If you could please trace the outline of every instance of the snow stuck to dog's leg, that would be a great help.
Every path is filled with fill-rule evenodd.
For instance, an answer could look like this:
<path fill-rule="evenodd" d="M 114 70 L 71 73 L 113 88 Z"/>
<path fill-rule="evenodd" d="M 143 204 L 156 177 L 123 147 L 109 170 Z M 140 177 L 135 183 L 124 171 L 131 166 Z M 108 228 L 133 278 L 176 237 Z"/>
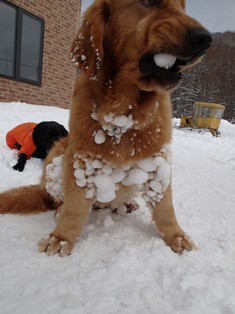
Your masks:
<path fill-rule="evenodd" d="M 58 218 L 57 225 L 53 232 L 47 237 L 42 239 L 39 243 L 39 250 L 46 253 L 48 255 L 53 255 L 57 253 L 61 256 L 65 256 L 70 254 L 73 248 L 76 239 L 80 234 L 86 222 L 91 208 L 94 200 L 88 200 L 84 197 L 85 189 L 77 186 L 76 181 L 74 178 L 74 162 L 73 153 L 68 149 L 64 155 L 64 164 L 65 164 L 63 169 L 65 174 L 63 183 L 66 187 L 63 192 L 64 192 L 64 202 L 61 207 L 60 214 Z M 77 176 L 81 177 L 83 171 L 77 171 L 79 169 L 75 169 Z"/>

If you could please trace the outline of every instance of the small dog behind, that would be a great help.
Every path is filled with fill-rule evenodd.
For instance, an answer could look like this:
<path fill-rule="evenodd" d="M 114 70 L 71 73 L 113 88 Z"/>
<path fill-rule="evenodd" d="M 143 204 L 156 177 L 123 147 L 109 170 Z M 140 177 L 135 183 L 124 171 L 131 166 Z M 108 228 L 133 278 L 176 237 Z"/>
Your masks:
<path fill-rule="evenodd" d="M 47 121 L 38 123 L 30 122 L 24 123 L 17 126 L 8 132 L 6 136 L 6 143 L 10 148 L 19 150 L 18 155 L 18 159 L 17 164 L 13 166 L 13 169 L 22 172 L 24 169 L 26 162 L 31 156 L 36 158 L 45 159 L 49 151 L 52 147 L 55 142 L 64 137 L 68 136 L 68 131 L 64 127 L 64 126 L 54 121 Z"/>

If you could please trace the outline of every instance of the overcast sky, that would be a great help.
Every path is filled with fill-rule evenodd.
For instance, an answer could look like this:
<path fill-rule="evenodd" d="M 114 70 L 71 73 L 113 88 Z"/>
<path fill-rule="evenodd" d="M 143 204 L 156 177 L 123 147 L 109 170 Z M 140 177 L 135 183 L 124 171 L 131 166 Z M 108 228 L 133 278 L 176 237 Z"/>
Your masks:
<path fill-rule="evenodd" d="M 187 14 L 192 16 L 202 23 L 206 28 L 212 32 L 222 32 L 228 30 L 235 31 L 235 0 L 187 0 L 187 6 L 186 8 Z"/>
<path fill-rule="evenodd" d="M 187 4 L 186 8 L 187 14 L 192 16 L 202 23 L 206 28 L 212 32 L 222 32 L 228 30 L 235 31 L 235 0 L 187 0 Z M 93 0 L 82 0 L 82 11 L 91 4 L 92 4 Z"/>

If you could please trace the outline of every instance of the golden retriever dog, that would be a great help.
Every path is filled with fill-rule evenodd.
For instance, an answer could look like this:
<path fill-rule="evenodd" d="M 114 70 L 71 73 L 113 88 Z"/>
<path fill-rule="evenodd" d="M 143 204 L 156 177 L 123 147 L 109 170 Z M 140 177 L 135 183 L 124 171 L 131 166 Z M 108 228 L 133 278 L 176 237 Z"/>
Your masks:
<path fill-rule="evenodd" d="M 40 185 L 23 187 L 0 194 L 0 213 L 31 213 L 55 208 L 60 212 L 54 232 L 39 242 L 39 250 L 49 255 L 57 254 L 64 256 L 71 253 L 76 239 L 80 234 L 93 206 L 106 206 L 119 209 L 133 201 L 136 195 L 141 194 L 151 211 L 157 229 L 167 245 L 174 251 L 179 253 L 185 250 L 191 250 L 195 247 L 177 222 L 172 202 L 171 181 L 171 165 L 170 146 L 172 129 L 170 93 L 178 86 L 184 70 L 198 62 L 209 47 L 212 39 L 210 33 L 198 22 L 185 14 L 185 0 L 96 0 L 92 6 L 85 12 L 80 30 L 72 45 L 71 52 L 71 60 L 81 70 L 75 84 L 72 102 L 69 127 L 69 137 L 60 141 L 51 151 L 46 160 Z"/>

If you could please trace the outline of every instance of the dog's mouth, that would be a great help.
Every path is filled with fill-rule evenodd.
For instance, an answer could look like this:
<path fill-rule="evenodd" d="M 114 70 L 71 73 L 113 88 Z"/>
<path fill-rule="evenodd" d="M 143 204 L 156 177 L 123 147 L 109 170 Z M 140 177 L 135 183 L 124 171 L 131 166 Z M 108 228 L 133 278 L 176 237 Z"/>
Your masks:
<path fill-rule="evenodd" d="M 190 67 L 194 64 L 204 55 L 205 51 L 201 51 L 200 53 L 197 53 L 197 55 L 190 58 L 184 59 L 179 58 L 173 55 L 166 53 L 159 53 L 155 54 L 150 52 L 145 53 L 141 58 L 139 62 L 139 69 L 142 75 L 141 81 L 149 85 L 159 84 L 162 86 L 166 86 L 172 87 L 177 86 L 180 81 L 182 77 L 182 71 L 186 68 Z"/>

